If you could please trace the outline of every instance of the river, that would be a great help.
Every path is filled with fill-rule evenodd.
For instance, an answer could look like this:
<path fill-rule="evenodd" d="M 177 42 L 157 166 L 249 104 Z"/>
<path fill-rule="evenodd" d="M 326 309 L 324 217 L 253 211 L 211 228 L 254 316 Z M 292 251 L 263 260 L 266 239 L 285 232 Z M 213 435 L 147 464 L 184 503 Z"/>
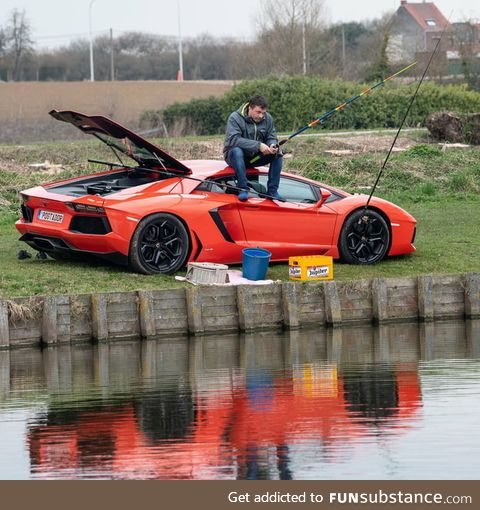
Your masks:
<path fill-rule="evenodd" d="M 106 344 L 65 345 L 41 349 L 0 351 L 0 479 L 469 479 L 480 477 L 480 321 L 419 323 L 301 331 L 227 335 Z"/>

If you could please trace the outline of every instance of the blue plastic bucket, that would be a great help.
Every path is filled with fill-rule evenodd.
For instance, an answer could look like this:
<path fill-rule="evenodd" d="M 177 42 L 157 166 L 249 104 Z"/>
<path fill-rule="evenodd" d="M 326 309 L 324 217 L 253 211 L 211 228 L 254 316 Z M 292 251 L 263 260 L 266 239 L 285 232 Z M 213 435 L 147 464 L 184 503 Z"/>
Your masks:
<path fill-rule="evenodd" d="M 242 272 L 244 278 L 255 281 L 260 280 L 264 280 L 266 276 L 271 255 L 269 251 L 259 248 L 247 248 L 242 250 L 243 257 Z"/>

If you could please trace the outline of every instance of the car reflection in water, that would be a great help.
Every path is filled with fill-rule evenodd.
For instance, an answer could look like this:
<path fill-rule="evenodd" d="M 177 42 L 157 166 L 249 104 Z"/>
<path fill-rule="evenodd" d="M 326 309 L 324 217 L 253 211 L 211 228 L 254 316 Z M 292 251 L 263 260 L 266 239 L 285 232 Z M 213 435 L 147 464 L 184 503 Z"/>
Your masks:
<path fill-rule="evenodd" d="M 43 478 L 220 479 L 295 479 L 292 457 L 297 461 L 307 455 L 310 461 L 320 465 L 325 462 L 348 462 L 362 440 L 369 441 L 381 435 L 386 442 L 406 433 L 419 417 L 421 398 L 416 350 L 411 348 L 408 355 L 393 355 L 394 361 L 383 361 L 374 355 L 370 339 L 363 347 L 361 341 L 344 338 L 341 353 L 328 346 L 328 338 L 297 343 L 259 336 L 239 338 L 233 336 L 220 339 L 186 340 L 169 350 L 161 343 L 135 348 L 155 350 L 142 355 L 137 374 L 132 375 L 132 391 L 107 398 L 52 404 L 44 415 L 31 424 L 28 433 L 32 476 Z M 163 366 L 177 367 L 173 371 L 151 370 L 161 355 Z"/>

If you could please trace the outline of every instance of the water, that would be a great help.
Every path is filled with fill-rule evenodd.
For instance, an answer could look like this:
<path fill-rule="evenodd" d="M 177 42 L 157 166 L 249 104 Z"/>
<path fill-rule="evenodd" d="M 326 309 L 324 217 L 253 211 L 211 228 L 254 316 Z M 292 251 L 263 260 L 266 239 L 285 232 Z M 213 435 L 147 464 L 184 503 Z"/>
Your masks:
<path fill-rule="evenodd" d="M 477 479 L 480 475 L 480 407 L 480 321 L 419 324 L 247 335 L 228 335 L 213 337 L 21 350 L 0 353 L 0 479 L 430 479 Z"/>

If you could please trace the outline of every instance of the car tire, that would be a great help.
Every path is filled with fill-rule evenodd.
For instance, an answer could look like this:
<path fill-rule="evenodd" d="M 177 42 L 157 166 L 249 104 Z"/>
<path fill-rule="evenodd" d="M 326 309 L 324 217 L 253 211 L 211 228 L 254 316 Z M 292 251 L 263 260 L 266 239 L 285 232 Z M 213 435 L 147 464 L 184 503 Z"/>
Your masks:
<path fill-rule="evenodd" d="M 158 273 L 173 274 L 184 266 L 190 250 L 190 242 L 188 233 L 182 222 L 173 215 L 165 213 L 157 213 L 145 218 L 139 223 L 131 241 L 129 259 L 130 265 L 134 271 L 144 274 L 154 274 Z"/>
<path fill-rule="evenodd" d="M 348 217 L 343 226 L 341 232 L 338 246 L 341 260 L 349 264 L 366 265 L 374 264 L 380 262 L 387 254 L 390 244 L 390 231 L 386 221 L 382 215 L 373 210 L 360 209 L 356 211 Z"/>

